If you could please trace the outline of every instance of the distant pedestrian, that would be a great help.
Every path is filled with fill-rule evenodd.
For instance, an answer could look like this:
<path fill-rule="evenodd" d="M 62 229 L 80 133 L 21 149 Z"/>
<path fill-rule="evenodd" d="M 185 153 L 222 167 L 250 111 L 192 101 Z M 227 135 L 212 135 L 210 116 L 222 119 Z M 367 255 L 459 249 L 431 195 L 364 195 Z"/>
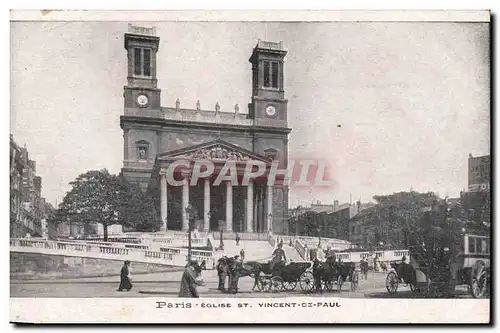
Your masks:
<path fill-rule="evenodd" d="M 363 258 L 362 257 L 360 264 L 361 276 L 366 280 L 367 280 L 368 268 L 368 263 L 367 259 Z"/>
<path fill-rule="evenodd" d="M 238 233 L 236 233 L 236 246 L 239 246 L 240 241 L 240 237 Z"/>
<path fill-rule="evenodd" d="M 120 284 L 118 288 L 118 292 L 119 290 L 120 292 L 124 290 L 129 291 L 131 290 L 133 285 L 132 286 L 131 280 L 132 282 L 131 273 L 131 262 L 127 260 L 128 261 L 125 261 L 123 266 L 121 270 L 120 279 Z"/>
<path fill-rule="evenodd" d="M 245 257 L 245 253 L 244 249 L 241 249 L 240 253 L 241 261 L 242 262 L 244 261 Z"/>

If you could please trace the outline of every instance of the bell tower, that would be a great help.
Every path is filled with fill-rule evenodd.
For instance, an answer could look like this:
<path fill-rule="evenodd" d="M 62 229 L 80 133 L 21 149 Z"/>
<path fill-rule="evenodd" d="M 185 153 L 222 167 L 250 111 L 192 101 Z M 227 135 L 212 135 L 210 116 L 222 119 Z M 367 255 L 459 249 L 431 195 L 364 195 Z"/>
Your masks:
<path fill-rule="evenodd" d="M 256 125 L 272 126 L 277 127 L 286 127 L 287 117 L 287 101 L 284 95 L 284 59 L 287 53 L 283 48 L 283 42 L 270 42 L 259 40 L 253 51 L 249 61 L 252 65 L 252 101 L 249 105 L 249 118 L 254 119 Z"/>
<path fill-rule="evenodd" d="M 152 28 L 140 27 L 129 24 L 128 32 L 124 35 L 124 46 L 127 51 L 127 61 L 128 67 L 127 84 L 124 88 L 124 99 L 125 115 L 139 115 L 150 110 L 160 110 L 160 96 L 161 90 L 157 88 L 157 55 L 160 38 L 156 36 L 156 28 Z"/>

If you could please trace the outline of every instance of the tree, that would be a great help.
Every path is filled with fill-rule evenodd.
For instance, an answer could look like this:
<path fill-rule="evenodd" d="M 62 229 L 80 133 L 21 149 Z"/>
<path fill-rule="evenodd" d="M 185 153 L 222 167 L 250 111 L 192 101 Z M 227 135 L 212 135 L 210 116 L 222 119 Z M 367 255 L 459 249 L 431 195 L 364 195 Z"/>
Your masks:
<path fill-rule="evenodd" d="M 75 181 L 71 182 L 72 189 L 67 192 L 54 217 L 57 222 L 70 222 L 78 225 L 89 226 L 94 223 L 102 223 L 104 231 L 104 241 L 108 241 L 108 226 L 115 224 L 119 224 L 136 228 L 140 230 L 155 229 L 162 222 L 158 220 L 152 199 L 146 197 L 138 186 L 127 182 L 123 177 L 110 174 L 106 169 L 102 170 L 92 170 L 78 176 Z"/>
<path fill-rule="evenodd" d="M 373 196 L 378 204 L 374 207 L 371 222 L 374 226 L 374 231 L 378 238 L 386 243 L 395 247 L 408 246 L 408 238 L 403 235 L 409 236 L 411 234 L 422 234 L 422 217 L 425 210 L 435 206 L 440 199 L 433 192 L 423 193 L 413 191 L 409 192 L 402 192 L 381 196 Z M 376 246 L 380 244 L 373 244 Z"/>
<path fill-rule="evenodd" d="M 153 199 L 145 194 L 137 184 L 127 182 L 121 175 L 119 178 L 121 187 L 120 196 L 119 223 L 125 226 L 133 228 L 137 231 L 159 231 L 163 223 L 158 217 L 158 214 Z"/>

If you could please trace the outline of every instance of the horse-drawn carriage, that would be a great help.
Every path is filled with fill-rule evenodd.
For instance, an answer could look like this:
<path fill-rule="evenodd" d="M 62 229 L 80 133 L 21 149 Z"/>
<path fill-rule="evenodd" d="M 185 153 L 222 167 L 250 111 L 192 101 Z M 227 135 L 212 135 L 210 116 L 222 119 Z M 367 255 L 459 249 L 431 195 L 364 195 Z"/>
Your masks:
<path fill-rule="evenodd" d="M 264 291 L 279 292 L 284 290 L 287 291 L 294 291 L 298 285 L 303 292 L 311 292 L 314 287 L 314 278 L 310 269 L 311 267 L 311 262 L 304 262 L 291 262 L 287 264 L 280 262 L 274 263 L 270 262 L 261 264 L 262 269 L 261 273 L 256 276 L 256 281 L 259 291 Z"/>
<path fill-rule="evenodd" d="M 331 291 L 336 287 L 340 293 L 345 282 L 350 282 L 350 291 L 356 291 L 359 284 L 359 275 L 355 268 L 355 264 L 351 262 L 334 262 L 327 259 L 324 263 L 318 260 L 313 263 L 313 275 L 315 278 L 315 283 L 316 289 Z"/>
<path fill-rule="evenodd" d="M 436 292 L 454 292 L 457 285 L 467 285 L 471 295 L 475 298 L 483 297 L 488 293 L 490 277 L 490 256 L 489 237 L 466 234 L 459 240 L 459 245 L 452 248 L 442 247 L 437 251 L 431 252 L 432 258 L 427 258 L 419 252 L 410 252 L 410 264 L 404 263 L 391 263 L 392 270 L 386 276 L 386 287 L 391 296 L 397 292 L 399 284 L 403 282 L 407 284 L 414 293 L 424 291 L 425 295 L 431 295 Z"/>
<path fill-rule="evenodd" d="M 287 264 L 283 262 L 261 262 L 255 261 L 241 262 L 233 257 L 223 257 L 218 260 L 217 268 L 219 277 L 219 290 L 224 290 L 224 280 L 229 276 L 229 292 L 236 293 L 238 289 L 237 285 L 239 278 L 250 276 L 254 278 L 254 285 L 252 290 L 278 292 L 283 290 L 292 291 L 299 285 L 302 291 L 309 292 L 313 290 L 314 286 L 314 280 L 311 269 L 311 262 L 291 262 Z"/>

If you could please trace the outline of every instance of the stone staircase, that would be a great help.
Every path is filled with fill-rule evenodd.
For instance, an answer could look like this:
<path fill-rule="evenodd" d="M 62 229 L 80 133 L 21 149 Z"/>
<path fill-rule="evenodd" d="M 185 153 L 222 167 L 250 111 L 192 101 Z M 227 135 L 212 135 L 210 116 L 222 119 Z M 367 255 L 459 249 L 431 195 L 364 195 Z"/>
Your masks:
<path fill-rule="evenodd" d="M 232 256 L 239 255 L 242 248 L 245 252 L 245 261 L 256 261 L 265 262 L 271 259 L 273 251 L 277 247 L 270 245 L 270 241 L 244 240 L 240 240 L 239 245 L 236 245 L 236 240 L 224 240 L 224 250 L 215 252 L 218 259 L 222 256 Z M 291 247 L 287 244 L 283 244 L 283 248 L 286 254 L 287 260 L 298 261 L 303 261 L 303 260 L 295 248 Z M 215 240 L 217 246 L 219 245 L 219 241 Z"/>

